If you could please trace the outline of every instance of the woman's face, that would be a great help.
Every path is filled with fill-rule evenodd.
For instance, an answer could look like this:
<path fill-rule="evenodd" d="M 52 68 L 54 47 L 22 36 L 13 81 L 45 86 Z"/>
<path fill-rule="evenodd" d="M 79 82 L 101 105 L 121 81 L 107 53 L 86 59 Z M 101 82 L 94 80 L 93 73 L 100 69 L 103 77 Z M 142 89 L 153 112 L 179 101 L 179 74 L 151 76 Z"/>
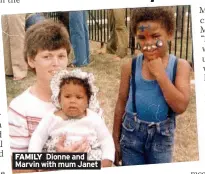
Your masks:
<path fill-rule="evenodd" d="M 145 59 L 147 57 L 154 57 L 158 58 L 158 57 L 162 58 L 167 54 L 168 50 L 168 44 L 167 42 L 171 39 L 172 35 L 171 37 L 167 32 L 167 30 L 163 27 L 162 26 L 160 22 L 146 21 L 144 22 L 140 22 L 137 27 L 136 35 L 138 43 L 140 44 L 141 50 L 144 55 Z M 162 46 L 158 47 L 156 45 L 157 41 L 161 41 L 162 42 Z M 155 45 L 156 47 L 152 46 Z"/>
<path fill-rule="evenodd" d="M 61 48 L 59 49 L 50 51 L 48 50 L 39 50 L 37 54 L 34 59 L 29 58 L 28 60 L 29 60 L 28 62 L 31 67 L 35 69 L 37 80 L 40 80 L 42 84 L 43 83 L 48 84 L 50 81 L 53 75 L 58 71 L 67 67 L 68 61 L 68 57 L 67 52 L 65 48 Z"/>

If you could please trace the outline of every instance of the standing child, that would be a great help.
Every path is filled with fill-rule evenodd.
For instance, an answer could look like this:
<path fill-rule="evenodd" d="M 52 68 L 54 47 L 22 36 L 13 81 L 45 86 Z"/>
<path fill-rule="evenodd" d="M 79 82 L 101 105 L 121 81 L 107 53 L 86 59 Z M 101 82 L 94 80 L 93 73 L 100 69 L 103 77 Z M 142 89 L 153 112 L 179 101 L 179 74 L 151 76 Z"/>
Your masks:
<path fill-rule="evenodd" d="M 172 38 L 174 31 L 174 15 L 171 8 L 161 7 L 159 8 L 153 7 L 151 8 L 138 8 L 133 10 L 131 22 L 132 26 L 132 30 L 136 37 L 141 47 L 142 54 L 122 66 L 119 94 L 115 110 L 113 134 L 116 149 L 115 164 L 118 165 L 121 158 L 122 158 L 122 165 L 134 165 L 147 164 L 166 163 L 172 161 L 172 154 L 174 141 L 175 119 L 176 114 L 183 113 L 186 109 L 189 102 L 190 90 L 189 82 L 190 72 L 190 67 L 187 61 L 182 59 L 178 59 L 173 55 L 169 54 L 168 49 L 168 43 Z"/>
<path fill-rule="evenodd" d="M 44 151 L 51 152 L 56 152 L 56 142 L 58 142 L 61 135 L 65 135 L 66 137 L 65 146 L 69 146 L 73 143 L 86 138 L 89 143 L 90 147 L 88 154 L 88 160 L 102 160 L 102 167 L 107 167 L 111 166 L 114 159 L 114 143 L 112 137 L 107 128 L 102 118 L 97 114 L 98 110 L 98 104 L 95 100 L 96 96 L 96 88 L 93 83 L 94 79 L 91 73 L 82 72 L 80 69 L 78 69 L 71 71 L 63 70 L 57 73 L 53 78 L 51 82 L 52 100 L 57 109 L 47 114 L 42 120 L 39 125 L 34 132 L 31 138 L 29 146 L 29 152 L 40 152 L 44 149 Z M 46 144 L 47 148 L 42 148 L 49 136 L 50 141 Z"/>

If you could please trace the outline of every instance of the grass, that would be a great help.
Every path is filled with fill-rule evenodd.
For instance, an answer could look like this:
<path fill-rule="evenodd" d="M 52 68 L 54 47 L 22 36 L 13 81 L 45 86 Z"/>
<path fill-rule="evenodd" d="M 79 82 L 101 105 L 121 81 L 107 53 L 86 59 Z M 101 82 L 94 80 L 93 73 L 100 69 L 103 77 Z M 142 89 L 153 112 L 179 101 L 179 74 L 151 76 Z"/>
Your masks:
<path fill-rule="evenodd" d="M 91 42 L 91 58 L 93 61 L 86 67 L 84 67 L 81 69 L 94 73 L 96 80 L 96 84 L 99 88 L 98 98 L 100 102 L 100 104 L 104 111 L 104 115 L 105 121 L 110 131 L 112 131 L 114 110 L 117 98 L 120 80 L 120 66 L 129 59 L 131 58 L 130 54 L 119 62 L 112 59 L 113 55 L 105 54 L 97 54 L 96 50 L 100 48 L 100 43 Z M 191 96 L 189 105 L 185 113 L 181 115 L 177 116 L 177 124 L 175 142 L 173 158 L 173 162 L 195 161 L 199 160 L 198 150 L 197 131 L 196 115 L 196 111 L 195 90 L 193 85 L 191 91 Z M 6 82 L 8 103 L 16 96 L 18 95 L 35 82 L 35 77 L 30 71 L 28 75 L 24 80 L 20 81 L 13 81 L 12 78 L 6 78 Z M 193 72 L 190 79 L 194 79 L 194 74 Z"/>

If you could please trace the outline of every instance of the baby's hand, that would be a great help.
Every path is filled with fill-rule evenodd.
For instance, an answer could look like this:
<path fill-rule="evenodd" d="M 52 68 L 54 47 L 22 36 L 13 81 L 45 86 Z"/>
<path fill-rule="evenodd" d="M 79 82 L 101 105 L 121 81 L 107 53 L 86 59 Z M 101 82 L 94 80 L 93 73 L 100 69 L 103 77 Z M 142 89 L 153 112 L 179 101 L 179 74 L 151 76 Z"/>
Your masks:
<path fill-rule="evenodd" d="M 66 136 L 64 135 L 62 136 L 61 136 L 59 141 L 56 145 L 56 151 L 59 152 L 88 152 L 90 148 L 90 146 L 86 138 L 84 138 L 81 140 L 76 142 L 69 146 L 64 146 L 64 142 L 66 141 Z"/>

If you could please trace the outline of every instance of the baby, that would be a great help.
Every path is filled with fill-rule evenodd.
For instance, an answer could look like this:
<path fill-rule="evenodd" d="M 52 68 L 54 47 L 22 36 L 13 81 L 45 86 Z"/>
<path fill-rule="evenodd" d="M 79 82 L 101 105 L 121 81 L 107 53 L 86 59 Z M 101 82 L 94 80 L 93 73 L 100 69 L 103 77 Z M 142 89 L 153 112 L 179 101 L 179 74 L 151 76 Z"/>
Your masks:
<path fill-rule="evenodd" d="M 81 71 L 80 69 L 76 69 L 72 71 L 62 70 L 55 74 L 51 81 L 52 99 L 53 104 L 58 108 L 56 109 L 43 118 L 34 132 L 31 138 L 29 146 L 29 152 L 39 152 L 43 151 L 50 152 L 56 152 L 56 144 L 61 136 L 64 135 L 66 136 L 65 146 L 69 146 L 74 143 L 83 139 L 87 139 L 89 143 L 88 160 L 101 160 L 102 167 L 111 167 L 114 160 L 114 155 L 115 151 L 114 144 L 112 137 L 109 131 L 99 113 L 99 109 L 98 103 L 96 99 L 97 88 L 93 85 L 94 78 L 93 74 Z M 45 147 L 44 144 L 48 138 L 50 138 Z"/>

